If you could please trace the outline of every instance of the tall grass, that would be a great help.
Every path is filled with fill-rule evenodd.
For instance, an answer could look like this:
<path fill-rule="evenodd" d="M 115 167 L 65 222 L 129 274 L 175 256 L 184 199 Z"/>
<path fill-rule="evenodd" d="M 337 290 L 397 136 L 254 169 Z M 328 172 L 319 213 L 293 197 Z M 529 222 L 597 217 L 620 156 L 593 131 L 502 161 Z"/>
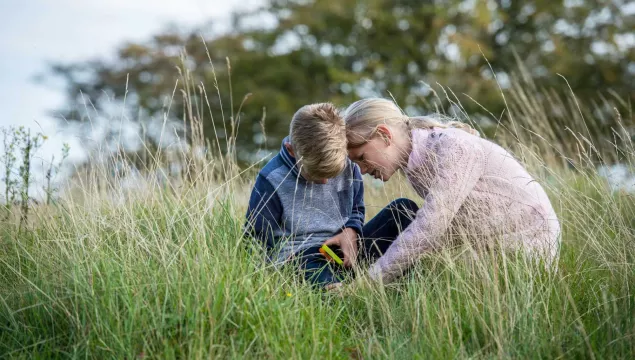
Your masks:
<path fill-rule="evenodd" d="M 63 202 L 33 209 L 29 232 L 20 231 L 9 223 L 0 230 L 0 357 L 15 358 L 208 358 L 213 357 L 260 358 L 635 358 L 635 203 L 631 194 L 614 193 L 589 163 L 546 167 L 547 159 L 586 158 L 588 146 L 563 155 L 571 147 L 535 145 L 548 135 L 524 137 L 537 132 L 522 124 L 522 112 L 511 107 L 510 119 L 522 129 L 497 142 L 510 143 L 548 191 L 563 225 L 563 245 L 557 273 L 548 273 L 522 257 L 504 253 L 475 255 L 469 248 L 433 254 L 422 261 L 409 275 L 393 286 L 381 287 L 357 280 L 340 292 L 318 292 L 297 279 L 291 267 L 276 269 L 266 262 L 261 252 L 242 236 L 243 217 L 253 176 L 233 168 L 232 159 L 211 154 L 187 168 L 189 172 L 177 181 L 164 182 L 146 176 L 136 180 L 145 184 L 144 191 L 124 192 L 103 164 L 87 170 Z M 395 197 L 404 196 L 419 200 L 403 181 L 394 180 L 385 186 L 367 182 L 366 195 L 369 217 Z M 633 146 L 624 140 L 619 148 L 624 165 L 634 165 Z M 194 159 L 186 150 L 181 160 Z M 113 161 L 120 162 L 123 158 L 119 153 Z M 218 176 L 219 168 L 229 171 Z M 159 159 L 155 151 L 150 158 Z"/>

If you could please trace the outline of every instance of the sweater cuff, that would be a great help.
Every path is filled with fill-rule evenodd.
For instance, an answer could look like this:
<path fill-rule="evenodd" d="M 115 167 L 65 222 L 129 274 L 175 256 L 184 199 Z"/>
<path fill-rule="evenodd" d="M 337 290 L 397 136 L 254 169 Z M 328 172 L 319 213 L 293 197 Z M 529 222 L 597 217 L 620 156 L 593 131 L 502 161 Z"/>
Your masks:
<path fill-rule="evenodd" d="M 372 281 L 380 283 L 382 282 L 382 270 L 380 265 L 376 262 L 370 267 L 369 272 L 369 276 Z"/>
<path fill-rule="evenodd" d="M 350 221 L 344 225 L 344 228 L 349 228 L 354 229 L 358 236 L 358 239 L 362 237 L 362 227 L 360 222 L 356 221 Z"/>

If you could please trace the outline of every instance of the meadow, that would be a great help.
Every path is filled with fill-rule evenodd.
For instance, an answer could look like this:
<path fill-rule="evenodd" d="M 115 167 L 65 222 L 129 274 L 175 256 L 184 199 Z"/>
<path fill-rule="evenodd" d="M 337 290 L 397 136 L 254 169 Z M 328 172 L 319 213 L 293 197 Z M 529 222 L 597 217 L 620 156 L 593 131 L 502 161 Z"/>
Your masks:
<path fill-rule="evenodd" d="M 111 176 L 108 164 L 125 160 L 120 154 L 75 176 L 57 202 L 32 206 L 28 223 L 21 227 L 9 208 L 0 232 L 0 358 L 162 358 L 311 358 L 362 359 L 387 358 L 635 358 L 635 202 L 631 193 L 614 190 L 598 173 L 597 164 L 618 162 L 633 169 L 635 157 L 628 127 L 614 130 L 614 144 L 593 137 L 594 116 L 570 99 L 565 101 L 569 126 L 554 123 L 521 88 L 507 95 L 509 113 L 491 137 L 514 152 L 546 188 L 563 225 L 562 246 L 557 272 L 551 273 L 522 257 L 504 253 L 476 254 L 469 247 L 429 255 L 401 281 L 384 287 L 366 282 L 363 276 L 338 292 L 319 292 L 298 280 L 289 268 L 275 269 L 242 233 L 245 208 L 258 163 L 249 168 L 239 168 L 231 154 L 192 155 L 196 149 L 182 151 L 188 174 L 166 181 L 150 175 L 136 180 L 144 186 L 130 191 L 121 186 L 121 178 Z M 367 220 L 394 198 L 406 196 L 422 202 L 402 180 L 393 180 L 385 186 L 366 180 Z M 160 154 L 150 154 L 157 163 L 153 172 L 161 171 Z M 192 139 L 204 144 L 202 134 L 193 131 Z M 617 114 L 629 122 L 633 114 Z"/>

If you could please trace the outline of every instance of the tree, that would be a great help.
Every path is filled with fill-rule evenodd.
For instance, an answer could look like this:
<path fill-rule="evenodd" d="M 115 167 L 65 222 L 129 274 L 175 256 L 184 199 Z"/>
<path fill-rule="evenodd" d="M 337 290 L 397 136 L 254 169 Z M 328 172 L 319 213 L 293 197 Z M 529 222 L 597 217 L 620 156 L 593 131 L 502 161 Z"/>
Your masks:
<path fill-rule="evenodd" d="M 239 158 L 246 161 L 264 144 L 260 123 L 265 113 L 270 148 L 276 148 L 279 140 L 287 134 L 289 120 L 299 107 L 311 102 L 332 101 L 341 106 L 368 95 L 394 96 L 401 106 L 412 112 L 427 113 L 439 106 L 441 111 L 457 111 L 456 105 L 435 99 L 442 90 L 435 84 L 442 84 L 449 98 L 460 101 L 465 112 L 476 119 L 500 117 L 505 107 L 496 81 L 504 88 L 510 86 L 510 78 L 520 59 L 526 71 L 518 75 L 530 78 L 538 89 L 565 89 L 561 74 L 581 101 L 593 100 L 609 89 L 635 101 L 635 53 L 628 35 L 634 24 L 623 11 L 626 2 L 574 0 L 561 1 L 459 0 L 370 0 L 366 1 L 270 0 L 265 6 L 250 12 L 235 14 L 234 28 L 230 33 L 203 40 L 198 29 L 185 32 L 169 30 L 143 43 L 128 43 L 120 48 L 115 61 L 96 60 L 84 63 L 53 66 L 52 72 L 65 78 L 71 106 L 80 92 L 102 111 L 107 110 L 110 99 L 121 99 L 127 94 L 127 106 L 146 117 L 158 116 L 172 104 L 170 116 L 175 119 L 193 116 L 204 118 L 206 136 L 225 148 L 231 130 L 238 133 Z M 77 109 L 70 106 L 66 118 L 80 119 Z M 214 119 L 200 108 L 209 101 Z M 270 26 L 253 26 L 258 22 L 274 24 Z M 177 97 L 168 102 L 176 88 Z"/>

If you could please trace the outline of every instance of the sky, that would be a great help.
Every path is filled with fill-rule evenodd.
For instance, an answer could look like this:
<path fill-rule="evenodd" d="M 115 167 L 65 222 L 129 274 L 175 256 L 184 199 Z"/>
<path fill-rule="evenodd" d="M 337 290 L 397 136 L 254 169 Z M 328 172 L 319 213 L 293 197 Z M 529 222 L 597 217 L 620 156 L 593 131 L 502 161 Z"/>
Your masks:
<path fill-rule="evenodd" d="M 44 148 L 60 149 L 63 142 L 71 143 L 71 159 L 82 160 L 81 145 L 72 138 L 73 134 L 65 133 L 57 120 L 52 118 L 48 113 L 63 104 L 64 94 L 61 84 L 39 84 L 34 80 L 37 75 L 46 73 L 47 64 L 54 62 L 71 62 L 112 55 L 118 46 L 128 40 L 143 40 L 172 24 L 189 29 L 213 19 L 226 24 L 232 10 L 252 7 L 262 2 L 258 0 L 59 0 L 0 0 L 0 111 L 0 127 L 23 125 L 44 133 L 50 139 Z"/>

